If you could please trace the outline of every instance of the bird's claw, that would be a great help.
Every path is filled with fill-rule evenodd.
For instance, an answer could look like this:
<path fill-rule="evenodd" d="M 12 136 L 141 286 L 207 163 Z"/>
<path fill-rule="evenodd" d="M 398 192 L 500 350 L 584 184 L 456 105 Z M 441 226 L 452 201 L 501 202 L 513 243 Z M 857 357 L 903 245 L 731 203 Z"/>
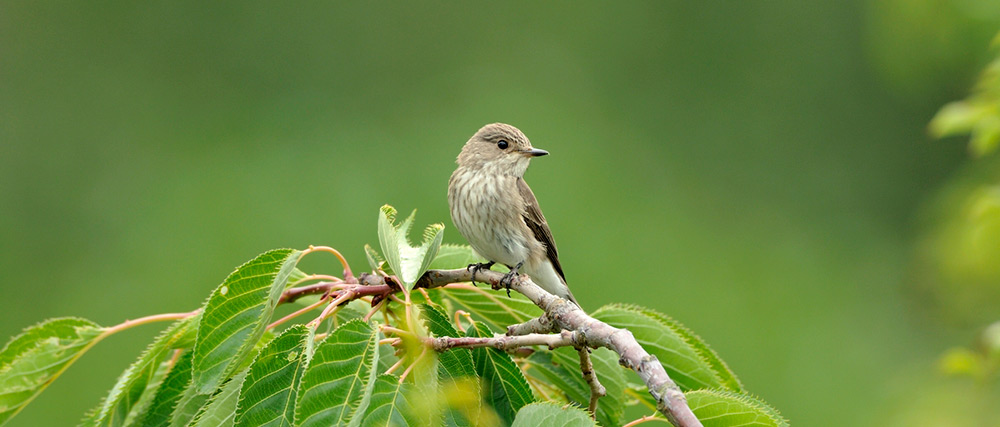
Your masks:
<path fill-rule="evenodd" d="M 505 289 L 508 297 L 510 297 L 510 291 L 511 285 L 518 275 L 515 271 L 511 271 L 502 277 L 499 283 L 501 288 Z"/>
<path fill-rule="evenodd" d="M 491 261 L 486 263 L 475 263 L 467 265 L 467 270 L 472 272 L 472 282 L 474 286 L 476 282 L 476 275 L 479 271 L 483 269 L 490 270 L 495 263 Z"/>
<path fill-rule="evenodd" d="M 518 272 L 519 268 L 523 265 L 523 261 L 517 264 L 517 265 L 510 269 L 510 271 L 502 277 L 499 283 L 500 287 L 504 288 L 507 292 L 507 296 L 510 297 L 510 289 L 513 282 L 518 276 Z"/>

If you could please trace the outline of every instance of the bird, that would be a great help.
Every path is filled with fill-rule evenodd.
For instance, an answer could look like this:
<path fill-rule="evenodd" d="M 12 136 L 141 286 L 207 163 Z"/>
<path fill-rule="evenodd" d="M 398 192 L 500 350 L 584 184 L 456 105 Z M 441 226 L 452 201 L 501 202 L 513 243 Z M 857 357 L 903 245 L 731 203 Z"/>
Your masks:
<path fill-rule="evenodd" d="M 484 125 L 466 142 L 456 160 L 458 166 L 449 179 L 448 200 L 453 223 L 474 250 L 489 262 L 469 265 L 475 282 L 475 273 L 481 268 L 490 269 L 496 262 L 506 265 L 510 270 L 500 282 L 510 295 L 510 283 L 521 273 L 527 274 L 535 283 L 548 292 L 579 305 L 569 288 L 561 265 L 553 235 L 534 194 L 523 178 L 532 158 L 548 155 L 547 151 L 533 147 L 527 137 L 516 127 L 501 122 Z"/>

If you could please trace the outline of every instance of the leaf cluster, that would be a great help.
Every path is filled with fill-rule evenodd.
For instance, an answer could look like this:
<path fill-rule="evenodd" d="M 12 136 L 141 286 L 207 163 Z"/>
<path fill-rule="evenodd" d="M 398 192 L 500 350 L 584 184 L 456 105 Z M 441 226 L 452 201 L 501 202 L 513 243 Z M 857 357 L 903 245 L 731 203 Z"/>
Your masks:
<path fill-rule="evenodd" d="M 541 310 L 518 293 L 510 297 L 465 283 L 416 292 L 414 285 L 426 270 L 463 268 L 479 259 L 469 247 L 441 245 L 442 226 L 428 226 L 419 245 L 411 245 L 406 237 L 414 215 L 396 225 L 395 210 L 385 206 L 379 213 L 380 252 L 365 247 L 374 273 L 393 276 L 403 289 L 405 299 L 383 297 L 370 309 L 360 303 L 366 296 L 355 295 L 356 303 L 326 295 L 300 312 L 324 309 L 311 323 L 295 324 L 276 334 L 275 317 L 284 292 L 318 277 L 296 270 L 301 257 L 312 250 L 277 249 L 261 254 L 236 269 L 213 292 L 198 311 L 168 318 L 175 319 L 120 376 L 108 393 L 80 423 L 86 426 L 390 426 L 437 425 L 457 426 L 622 425 L 627 407 L 643 404 L 655 412 L 655 404 L 634 373 L 619 365 L 617 354 L 604 348 L 592 350 L 593 369 L 608 393 L 598 401 L 593 417 L 585 410 L 590 400 L 590 385 L 583 379 L 576 348 L 523 348 L 508 352 L 492 347 L 454 348 L 438 353 L 425 344 L 433 338 L 493 337 L 508 326 L 540 316 Z M 774 409 L 747 393 L 733 372 L 705 342 L 672 318 L 642 307 L 612 304 L 592 312 L 595 318 L 631 332 L 647 351 L 656 357 L 685 393 L 693 410 L 706 426 L 780 426 L 788 424 Z M 109 334 L 125 329 L 122 325 L 106 328 L 83 319 L 59 318 L 31 327 L 9 341 L 0 353 L 0 425 L 10 419 L 88 349 Z M 350 286 L 343 278 L 329 283 Z"/>

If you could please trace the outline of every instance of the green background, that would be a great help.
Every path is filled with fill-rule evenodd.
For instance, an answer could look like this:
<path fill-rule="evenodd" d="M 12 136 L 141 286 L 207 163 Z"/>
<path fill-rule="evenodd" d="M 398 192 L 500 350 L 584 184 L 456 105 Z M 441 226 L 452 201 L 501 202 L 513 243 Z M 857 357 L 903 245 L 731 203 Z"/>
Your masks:
<path fill-rule="evenodd" d="M 621 301 L 642 304 L 676 317 L 708 341 L 754 393 L 775 406 L 796 425 L 918 425 L 940 417 L 962 426 L 996 419 L 996 395 L 963 379 L 946 378 L 937 371 L 938 358 L 951 346 L 970 345 L 986 322 L 1000 318 L 998 306 L 941 308 L 933 294 L 939 284 L 921 273 L 935 264 L 918 250 L 940 221 L 936 202 L 997 162 L 969 159 L 963 140 L 934 141 L 925 125 L 943 103 L 964 97 L 990 55 L 989 41 L 1000 28 L 1000 7 L 989 1 L 896 0 L 787 2 L 619 2 L 359 4 L 331 2 L 0 2 L 0 338 L 49 317 L 74 315 L 108 325 L 149 314 L 192 310 L 236 266 L 269 248 L 331 245 L 362 270 L 364 243 L 376 243 L 377 209 L 388 202 L 404 213 L 418 208 L 417 225 L 444 221 L 446 242 L 465 243 L 449 219 L 445 187 L 462 144 L 483 124 L 500 121 L 516 125 L 551 156 L 534 160 L 527 176 L 556 237 L 570 286 L 585 308 Z M 11 426 L 72 425 L 93 407 L 159 328 L 147 326 L 102 341 L 12 422 Z M 340 273 L 335 260 L 318 255 L 310 270 Z"/>

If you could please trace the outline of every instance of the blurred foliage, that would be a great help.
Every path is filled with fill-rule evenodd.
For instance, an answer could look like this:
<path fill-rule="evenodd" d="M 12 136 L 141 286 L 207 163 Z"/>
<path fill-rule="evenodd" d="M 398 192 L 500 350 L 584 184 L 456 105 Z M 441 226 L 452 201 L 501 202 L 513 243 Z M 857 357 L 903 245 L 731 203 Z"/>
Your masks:
<path fill-rule="evenodd" d="M 996 318 L 1000 313 L 1000 236 L 1000 184 L 980 184 L 977 178 L 969 178 L 964 185 L 958 184 L 934 203 L 926 220 L 930 225 L 917 249 L 912 282 L 921 293 L 925 302 L 930 306 L 937 308 L 942 315 L 940 319 L 949 325 L 977 326 Z M 987 166 L 994 168 L 998 161 L 991 160 Z"/>
<path fill-rule="evenodd" d="M 925 234 L 918 248 L 914 282 L 929 298 L 933 305 L 944 310 L 946 321 L 956 321 L 971 325 L 977 325 L 996 318 L 1000 313 L 1000 248 L 1000 173 L 996 173 L 1000 160 L 995 155 L 978 165 L 970 166 L 971 171 L 959 176 L 939 194 L 936 201 L 930 205 Z M 929 127 L 932 134 L 939 138 L 951 136 L 970 135 L 969 149 L 973 156 L 980 158 L 995 152 L 1000 140 L 1000 55 L 985 67 L 971 94 L 966 99 L 950 103 L 941 108 L 931 121 Z M 993 44 L 994 49 L 1000 48 L 1000 34 L 996 34 Z"/>
<path fill-rule="evenodd" d="M 992 0 L 873 0 L 868 3 L 868 48 L 873 64 L 894 91 L 908 99 L 938 98 L 966 90 L 969 81 L 980 67 L 984 56 L 983 43 L 996 33 L 1000 12 L 1000 3 Z"/>
<path fill-rule="evenodd" d="M 949 375 L 966 376 L 987 384 L 992 383 L 996 384 L 1000 378 L 1000 327 L 1000 322 L 994 322 L 985 328 L 979 337 L 976 347 L 971 349 L 959 347 L 948 350 L 942 358 L 940 364 L 941 371 Z"/>
<path fill-rule="evenodd" d="M 1000 55 L 986 67 L 982 73 L 973 92 L 967 99 L 950 103 L 943 107 L 930 123 L 930 130 L 936 137 L 941 137 L 970 134 L 970 151 L 976 156 L 982 156 L 994 152 L 1000 142 Z M 994 48 L 1000 50 L 1000 33 L 993 41 Z"/>

